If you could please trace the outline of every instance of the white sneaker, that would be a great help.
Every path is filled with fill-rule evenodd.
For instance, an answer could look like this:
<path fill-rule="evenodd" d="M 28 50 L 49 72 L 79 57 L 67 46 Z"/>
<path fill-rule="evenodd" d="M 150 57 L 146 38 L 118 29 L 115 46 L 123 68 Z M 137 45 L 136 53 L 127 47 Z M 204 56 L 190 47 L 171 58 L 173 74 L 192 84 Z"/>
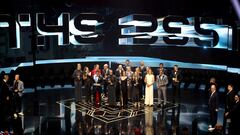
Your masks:
<path fill-rule="evenodd" d="M 25 115 L 22 113 L 24 112 L 22 112 L 17 113 L 21 116 Z"/>
<path fill-rule="evenodd" d="M 13 115 L 16 120 L 17 118 L 18 117 L 16 113 L 13 114 L 15 115 Z"/>
<path fill-rule="evenodd" d="M 209 128 L 208 131 L 213 132 L 213 130 L 216 128 Z"/>

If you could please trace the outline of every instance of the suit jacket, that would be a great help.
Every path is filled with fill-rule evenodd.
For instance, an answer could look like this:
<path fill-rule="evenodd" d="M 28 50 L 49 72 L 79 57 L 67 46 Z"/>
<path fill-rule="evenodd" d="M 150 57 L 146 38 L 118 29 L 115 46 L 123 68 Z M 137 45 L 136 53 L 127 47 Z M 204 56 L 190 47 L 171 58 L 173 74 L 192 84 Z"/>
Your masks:
<path fill-rule="evenodd" d="M 172 71 L 171 75 L 172 84 L 175 85 L 179 85 L 182 79 L 182 76 L 180 71 L 178 70 L 176 73 L 176 75 L 174 71 Z M 177 81 L 173 81 L 172 79 L 175 78 L 177 78 Z"/>
<path fill-rule="evenodd" d="M 104 68 L 102 71 L 103 82 L 104 80 L 103 84 L 104 82 L 104 86 L 105 85 L 109 84 L 107 82 L 107 78 L 109 74 L 109 71 L 110 69 L 105 70 Z"/>
<path fill-rule="evenodd" d="M 8 96 L 10 98 L 11 95 L 8 84 L 4 81 L 2 81 L 1 84 L 1 92 L 0 96 L 1 95 L 0 100 L 1 102 L 5 102 L 8 100 L 6 100 Z"/>
<path fill-rule="evenodd" d="M 216 91 L 218 91 L 218 87 L 217 83 L 209 82 L 206 84 L 205 91 L 209 93 L 209 91 L 211 87 L 212 84 L 213 86 L 213 83 L 216 87 Z"/>
<path fill-rule="evenodd" d="M 144 65 L 143 67 L 139 66 L 139 68 L 141 72 L 142 76 L 146 70 L 146 67 Z"/>
<path fill-rule="evenodd" d="M 13 91 L 16 89 L 19 91 L 17 92 L 19 96 L 22 96 L 22 93 L 24 89 L 24 83 L 20 80 L 18 80 L 18 82 L 17 89 L 16 87 Z M 15 85 L 16 81 L 15 79 L 13 85 Z"/>
<path fill-rule="evenodd" d="M 167 69 L 163 68 L 163 72 L 166 76 L 167 74 Z M 155 74 L 159 74 L 160 70 L 160 68 L 157 68 L 157 73 Z"/>
<path fill-rule="evenodd" d="M 102 69 L 102 75 L 104 78 L 106 74 L 107 77 L 109 74 L 110 69 L 104 70 L 106 69 Z"/>
<path fill-rule="evenodd" d="M 230 111 L 231 110 L 232 110 L 235 104 L 235 98 L 234 100 L 235 94 L 234 90 L 230 91 L 232 92 L 227 93 L 226 98 L 226 112 Z"/>
<path fill-rule="evenodd" d="M 156 83 L 157 87 L 166 86 L 168 83 L 168 77 L 164 74 L 161 80 L 161 76 L 159 75 L 157 75 Z"/>
<path fill-rule="evenodd" d="M 239 126 L 240 122 L 240 100 L 239 102 L 235 104 L 232 110 L 230 110 L 228 117 L 232 118 L 231 119 L 232 124 L 236 125 L 234 126 Z"/>
<path fill-rule="evenodd" d="M 216 91 L 210 96 L 209 101 L 209 109 L 210 111 L 214 111 L 219 108 L 219 99 L 218 94 Z"/>
<path fill-rule="evenodd" d="M 82 79 L 83 75 L 82 70 L 76 70 L 78 69 L 74 70 L 73 75 L 72 73 L 72 77 L 74 78 L 74 81 L 82 81 Z M 80 78 L 78 78 L 79 75 Z"/>
<path fill-rule="evenodd" d="M 133 70 L 133 68 L 132 64 L 128 65 L 123 65 L 123 70 L 127 71 L 126 70 L 127 66 L 128 67 L 132 68 L 130 69 Z"/>

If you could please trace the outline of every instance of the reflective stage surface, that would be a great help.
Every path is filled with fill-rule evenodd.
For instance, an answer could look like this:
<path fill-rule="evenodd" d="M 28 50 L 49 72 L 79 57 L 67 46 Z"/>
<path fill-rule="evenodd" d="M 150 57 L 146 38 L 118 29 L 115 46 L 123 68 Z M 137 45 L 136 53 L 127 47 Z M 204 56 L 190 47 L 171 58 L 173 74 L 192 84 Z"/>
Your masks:
<path fill-rule="evenodd" d="M 163 107 L 158 107 L 157 100 L 158 99 L 155 99 L 154 106 L 150 107 L 151 106 L 144 106 L 143 100 L 142 102 L 140 102 L 139 108 L 138 106 L 134 106 L 134 103 L 130 102 L 128 102 L 128 107 L 126 108 L 121 108 L 118 102 L 118 106 L 113 106 L 115 107 L 109 106 L 108 107 L 107 102 L 101 103 L 103 104 L 99 107 L 95 107 L 92 103 L 83 102 L 85 101 L 79 102 L 75 102 L 74 99 L 66 99 L 68 100 L 64 100 L 57 102 L 57 103 L 71 110 L 71 112 L 81 113 L 87 115 L 88 115 L 93 118 L 107 124 L 120 121 L 125 119 L 129 119 L 143 115 L 156 113 L 156 114 L 161 111 L 166 111 L 168 110 L 178 108 L 176 107 L 178 106 L 173 103 L 169 102 Z"/>
<path fill-rule="evenodd" d="M 168 104 L 164 107 L 157 107 L 157 90 L 154 91 L 155 98 L 153 107 L 144 106 L 143 101 L 141 101 L 141 106 L 137 108 L 130 101 L 127 108 L 114 107 L 110 107 L 106 104 L 104 104 L 98 108 L 94 107 L 91 103 L 81 102 L 75 102 L 74 98 L 74 90 L 71 88 L 51 88 L 53 89 L 40 90 L 34 94 L 33 92 L 25 93 L 23 97 L 23 102 L 24 116 L 19 117 L 18 125 L 24 129 L 24 134 L 32 134 L 47 135 L 52 134 L 56 135 L 95 134 L 106 134 L 110 135 L 121 134 L 129 134 L 136 135 L 140 134 L 159 135 L 171 135 L 171 134 L 187 132 L 191 134 L 197 133 L 202 134 L 208 134 L 208 107 L 207 109 L 208 98 L 204 93 L 204 91 L 191 89 L 181 90 L 181 98 L 180 103 L 173 104 L 172 89 L 168 87 Z M 223 108 L 221 105 L 218 122 L 222 124 Z"/>

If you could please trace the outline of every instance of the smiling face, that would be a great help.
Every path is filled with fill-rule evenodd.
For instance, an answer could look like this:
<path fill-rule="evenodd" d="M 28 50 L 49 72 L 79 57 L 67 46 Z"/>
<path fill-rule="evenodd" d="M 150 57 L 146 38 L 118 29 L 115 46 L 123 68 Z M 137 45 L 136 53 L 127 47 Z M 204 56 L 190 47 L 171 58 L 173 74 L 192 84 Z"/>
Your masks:
<path fill-rule="evenodd" d="M 178 71 L 178 66 L 176 65 L 174 65 L 174 71 Z"/>
<path fill-rule="evenodd" d="M 15 75 L 15 80 L 19 80 L 19 75 L 17 75 L 19 74 Z"/>
<path fill-rule="evenodd" d="M 99 65 L 97 63 L 95 66 L 96 71 L 97 70 L 99 70 Z"/>
<path fill-rule="evenodd" d="M 4 80 L 8 81 L 9 80 L 9 76 L 8 75 L 4 75 Z"/>
<path fill-rule="evenodd" d="M 227 90 L 228 88 L 229 93 L 232 89 L 233 91 L 233 86 L 232 85 L 228 85 Z"/>
<path fill-rule="evenodd" d="M 106 69 L 104 70 L 108 69 L 108 65 L 106 64 L 105 63 L 103 68 Z"/>
<path fill-rule="evenodd" d="M 159 71 L 160 76 L 164 75 L 163 74 L 163 70 L 162 69 L 160 70 Z"/>
<path fill-rule="evenodd" d="M 151 68 L 148 68 L 148 69 L 147 73 L 150 74 L 152 74 L 153 73 Z"/>
<path fill-rule="evenodd" d="M 216 86 L 215 85 L 211 85 L 211 86 L 210 90 L 212 94 L 215 90 L 216 92 Z"/>
<path fill-rule="evenodd" d="M 77 64 L 77 70 L 81 70 L 81 64 Z"/>

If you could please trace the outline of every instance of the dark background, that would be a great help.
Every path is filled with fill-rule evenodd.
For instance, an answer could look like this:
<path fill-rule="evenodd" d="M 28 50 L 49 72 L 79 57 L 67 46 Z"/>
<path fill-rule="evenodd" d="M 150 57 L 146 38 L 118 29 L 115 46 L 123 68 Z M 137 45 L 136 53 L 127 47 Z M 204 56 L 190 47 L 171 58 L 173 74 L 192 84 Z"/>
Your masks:
<path fill-rule="evenodd" d="M 239 46 L 238 37 L 239 39 L 239 31 L 237 28 L 238 21 L 234 10 L 229 0 L 198 0 L 194 1 L 190 0 L 131 0 L 121 0 L 119 1 L 113 0 L 40 0 L 8 0 L 1 4 L 0 5 L 0 13 L 5 14 L 9 14 L 16 17 L 18 13 L 42 12 L 46 13 L 49 20 L 53 20 L 56 21 L 57 17 L 63 12 L 77 13 L 88 12 L 96 12 L 105 17 L 106 24 L 104 29 L 105 37 L 103 41 L 95 45 L 87 46 L 69 46 L 59 47 L 57 44 L 57 37 L 54 40 L 46 38 L 46 45 L 37 49 L 36 60 L 48 59 L 53 59 L 76 58 L 88 56 L 142 56 L 158 58 L 183 62 L 213 64 L 226 65 L 230 67 L 239 67 L 240 63 L 236 60 L 240 59 L 240 54 L 238 50 Z M 119 28 L 116 27 L 117 19 L 131 13 L 144 14 L 151 14 L 157 18 L 169 15 L 180 15 L 186 17 L 209 17 L 214 19 L 221 18 L 224 24 L 232 26 L 233 30 L 233 45 L 234 51 L 230 51 L 222 49 L 187 48 L 185 47 L 158 47 L 144 45 L 146 46 L 119 46 L 118 43 Z M 23 43 L 26 47 L 21 52 L 11 51 L 4 47 L 5 54 L 1 55 L 0 62 L 0 67 L 6 67 L 15 65 L 21 62 L 28 62 L 32 61 L 31 40 L 31 29 L 29 29 L 27 34 L 23 37 Z M 1 44 L 1 46 L 8 46 L 7 44 Z"/>

